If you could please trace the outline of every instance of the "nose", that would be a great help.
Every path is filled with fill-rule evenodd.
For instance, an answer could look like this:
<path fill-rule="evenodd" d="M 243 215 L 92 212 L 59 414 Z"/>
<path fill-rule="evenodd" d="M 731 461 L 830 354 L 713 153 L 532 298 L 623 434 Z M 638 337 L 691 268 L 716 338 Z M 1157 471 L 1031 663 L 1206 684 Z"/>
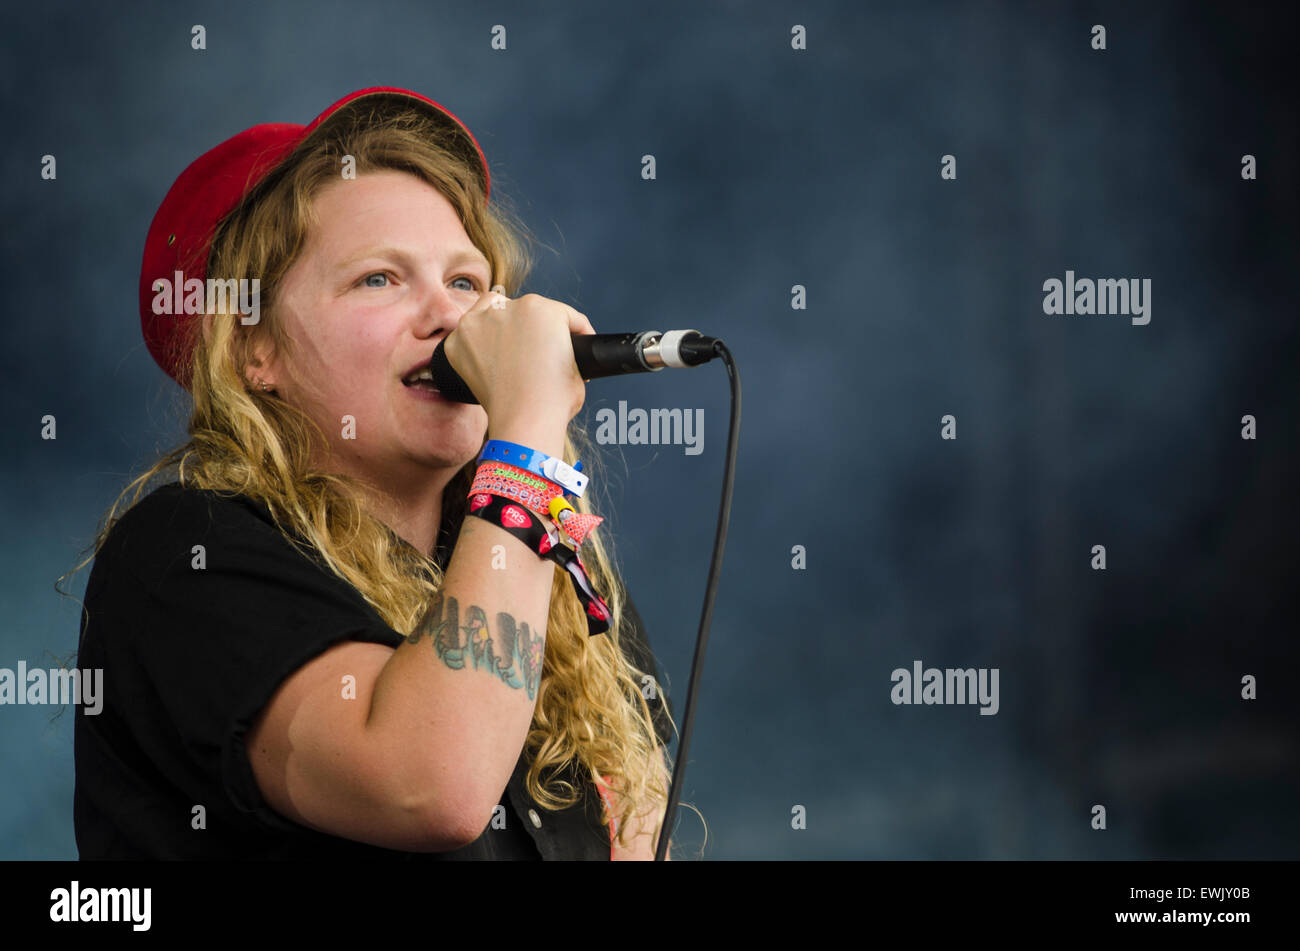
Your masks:
<path fill-rule="evenodd" d="M 461 316 L 472 306 L 461 299 L 463 295 L 457 295 L 444 286 L 435 286 L 431 288 L 418 305 L 416 334 L 423 339 L 428 339 L 449 334 L 458 326 Z"/>

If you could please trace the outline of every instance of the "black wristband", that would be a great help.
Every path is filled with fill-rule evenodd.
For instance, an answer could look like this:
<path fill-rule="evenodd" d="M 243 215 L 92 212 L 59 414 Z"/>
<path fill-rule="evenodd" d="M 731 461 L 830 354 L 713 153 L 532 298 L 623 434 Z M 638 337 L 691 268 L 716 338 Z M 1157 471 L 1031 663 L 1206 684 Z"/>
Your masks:
<path fill-rule="evenodd" d="M 469 496 L 468 515 L 481 518 L 504 529 L 522 541 L 532 552 L 563 567 L 569 575 L 578 597 L 585 608 L 589 637 L 607 632 L 612 614 L 607 604 L 594 589 L 578 553 L 561 543 L 561 533 L 515 500 L 507 497 L 480 492 Z"/>

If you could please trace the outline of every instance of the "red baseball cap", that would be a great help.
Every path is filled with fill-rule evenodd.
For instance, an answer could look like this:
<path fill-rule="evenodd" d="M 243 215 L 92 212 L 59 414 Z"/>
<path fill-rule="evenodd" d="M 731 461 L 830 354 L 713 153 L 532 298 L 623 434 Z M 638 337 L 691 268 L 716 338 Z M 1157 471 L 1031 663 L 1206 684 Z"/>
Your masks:
<path fill-rule="evenodd" d="M 456 133 L 455 147 L 480 176 L 485 196 L 490 192 L 490 177 L 484 152 L 464 123 L 437 102 L 409 90 L 393 87 L 372 87 L 352 92 L 329 107 L 306 126 L 282 123 L 259 124 L 233 136 L 201 155 L 180 174 L 165 196 L 152 221 L 145 242 L 139 290 L 143 336 L 151 354 L 162 369 L 183 387 L 189 388 L 181 375 L 185 355 L 180 327 L 187 314 L 154 314 L 155 282 L 163 279 L 170 284 L 179 270 L 185 279 L 206 280 L 206 264 L 217 224 L 259 183 L 327 120 L 344 108 L 359 103 L 374 110 L 397 105 L 422 107 Z"/>

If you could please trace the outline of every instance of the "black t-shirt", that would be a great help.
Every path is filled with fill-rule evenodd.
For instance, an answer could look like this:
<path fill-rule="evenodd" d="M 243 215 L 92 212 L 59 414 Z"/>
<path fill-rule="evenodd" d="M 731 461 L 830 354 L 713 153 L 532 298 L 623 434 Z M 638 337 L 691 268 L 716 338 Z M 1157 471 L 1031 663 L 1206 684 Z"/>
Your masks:
<path fill-rule="evenodd" d="M 260 502 L 169 483 L 142 499 L 114 526 L 94 562 L 84 599 L 78 667 L 103 670 L 104 704 L 96 716 L 76 707 L 74 825 L 81 859 L 301 859 L 326 857 L 449 860 L 508 859 L 610 859 L 609 829 L 600 823 L 600 797 L 594 786 L 571 771 L 564 775 L 585 794 L 576 805 L 558 812 L 545 809 L 528 795 L 523 782 L 528 763 L 522 753 L 502 797 L 504 829 L 498 816 L 471 845 L 446 853 L 415 853 L 390 850 L 309 829 L 274 811 L 261 796 L 245 748 L 247 730 L 286 678 L 330 647 L 349 639 L 397 647 L 403 640 L 352 586 L 289 543 Z M 628 657 L 641 669 L 659 675 L 638 614 L 628 597 Z M 671 733 L 660 702 L 650 701 L 661 743 L 667 744 Z M 198 546 L 203 545 L 204 568 L 191 567 Z M 439 549 L 439 563 L 446 565 L 446 544 Z"/>

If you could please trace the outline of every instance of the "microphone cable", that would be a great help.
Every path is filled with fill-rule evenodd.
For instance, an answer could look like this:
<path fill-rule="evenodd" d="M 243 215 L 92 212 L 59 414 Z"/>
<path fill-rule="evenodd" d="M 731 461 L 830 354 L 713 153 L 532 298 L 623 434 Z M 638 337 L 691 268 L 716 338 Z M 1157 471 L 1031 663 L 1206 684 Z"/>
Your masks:
<path fill-rule="evenodd" d="M 733 490 L 741 410 L 741 386 L 739 373 L 731 354 L 721 339 L 713 338 L 712 353 L 721 358 L 726 366 L 730 382 L 731 404 L 723 487 L 708 580 L 683 711 L 682 724 L 671 784 L 654 861 L 664 861 L 682 788 L 685 765 L 691 739 L 699 679 L 707 646 L 709 631 L 728 528 Z"/>

